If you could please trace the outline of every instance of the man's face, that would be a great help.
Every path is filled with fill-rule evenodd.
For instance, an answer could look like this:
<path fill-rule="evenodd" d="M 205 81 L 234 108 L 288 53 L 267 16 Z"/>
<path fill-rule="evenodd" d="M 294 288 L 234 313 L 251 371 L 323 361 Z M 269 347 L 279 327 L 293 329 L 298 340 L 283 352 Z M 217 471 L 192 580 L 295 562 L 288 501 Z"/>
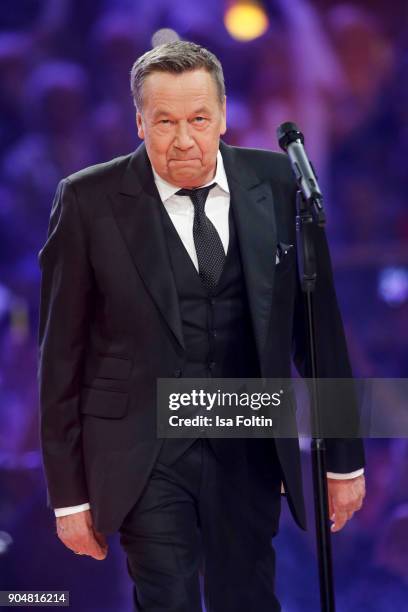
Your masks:
<path fill-rule="evenodd" d="M 178 74 L 156 72 L 149 75 L 143 83 L 143 107 L 136 117 L 139 137 L 144 139 L 148 155 L 153 167 L 162 178 L 176 186 L 189 188 L 201 186 L 213 178 L 216 167 L 216 158 L 219 145 L 219 137 L 226 132 L 225 98 L 222 105 L 218 98 L 216 85 L 211 75 L 203 69 Z"/>

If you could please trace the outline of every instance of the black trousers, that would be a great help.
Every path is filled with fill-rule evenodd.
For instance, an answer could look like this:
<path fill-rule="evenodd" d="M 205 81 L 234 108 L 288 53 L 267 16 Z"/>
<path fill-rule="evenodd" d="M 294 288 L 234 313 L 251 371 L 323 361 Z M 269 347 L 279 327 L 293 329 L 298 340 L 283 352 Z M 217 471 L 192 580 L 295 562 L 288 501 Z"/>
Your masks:
<path fill-rule="evenodd" d="M 275 612 L 281 609 L 274 592 L 275 554 L 270 540 L 277 533 L 280 513 L 280 474 L 273 441 L 264 439 L 244 439 L 224 440 L 231 460 L 219 459 L 207 439 L 198 439 L 175 460 L 174 446 L 178 440 L 166 440 L 143 494 L 125 519 L 120 529 L 120 541 L 126 553 L 128 572 L 134 582 L 133 591 L 136 610 L 140 612 L 198 612 L 202 610 L 200 587 L 200 573 L 203 578 L 205 606 L 206 612 Z"/>

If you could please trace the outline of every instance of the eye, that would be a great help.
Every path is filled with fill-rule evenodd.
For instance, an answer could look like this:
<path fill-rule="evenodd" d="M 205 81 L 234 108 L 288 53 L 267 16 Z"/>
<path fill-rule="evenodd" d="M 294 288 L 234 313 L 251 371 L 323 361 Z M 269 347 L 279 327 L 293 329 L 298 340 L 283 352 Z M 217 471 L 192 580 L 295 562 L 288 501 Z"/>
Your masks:
<path fill-rule="evenodd" d="M 167 125 L 170 124 L 170 120 L 168 119 L 163 119 L 158 122 L 163 125 Z"/>
<path fill-rule="evenodd" d="M 203 123 L 205 120 L 205 118 L 201 116 L 198 116 L 194 118 L 194 121 L 198 123 Z"/>

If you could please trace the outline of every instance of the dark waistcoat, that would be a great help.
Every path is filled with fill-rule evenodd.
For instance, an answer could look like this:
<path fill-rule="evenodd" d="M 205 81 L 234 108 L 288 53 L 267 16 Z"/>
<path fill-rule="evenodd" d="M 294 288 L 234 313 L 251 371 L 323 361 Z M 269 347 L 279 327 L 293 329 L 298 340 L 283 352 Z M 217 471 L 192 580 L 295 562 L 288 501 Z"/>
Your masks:
<path fill-rule="evenodd" d="M 211 293 L 206 289 L 167 212 L 163 205 L 162 210 L 163 225 L 179 300 L 185 346 L 185 362 L 180 376 L 191 378 L 206 378 L 211 377 L 222 378 L 259 377 L 259 367 L 249 310 L 239 248 L 231 203 L 229 211 L 229 245 L 223 270 L 215 290 Z M 171 462 L 183 453 L 195 440 L 188 439 L 166 439 L 162 454 L 166 453 L 166 461 Z M 211 440 L 211 446 L 219 445 L 220 440 Z"/>

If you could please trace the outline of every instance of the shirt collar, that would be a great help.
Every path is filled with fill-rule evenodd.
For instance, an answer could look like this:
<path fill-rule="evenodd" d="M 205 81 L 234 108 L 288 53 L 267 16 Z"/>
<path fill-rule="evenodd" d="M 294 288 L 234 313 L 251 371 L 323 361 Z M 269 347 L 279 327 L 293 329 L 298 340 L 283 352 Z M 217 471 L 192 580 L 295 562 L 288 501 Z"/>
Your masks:
<path fill-rule="evenodd" d="M 152 166 L 155 184 L 156 184 L 160 197 L 163 203 L 175 194 L 180 188 L 171 184 L 160 177 Z M 226 175 L 222 157 L 220 150 L 217 151 L 217 159 L 216 172 L 214 178 L 203 186 L 209 185 L 215 182 L 222 190 L 229 194 L 229 188 Z"/>

